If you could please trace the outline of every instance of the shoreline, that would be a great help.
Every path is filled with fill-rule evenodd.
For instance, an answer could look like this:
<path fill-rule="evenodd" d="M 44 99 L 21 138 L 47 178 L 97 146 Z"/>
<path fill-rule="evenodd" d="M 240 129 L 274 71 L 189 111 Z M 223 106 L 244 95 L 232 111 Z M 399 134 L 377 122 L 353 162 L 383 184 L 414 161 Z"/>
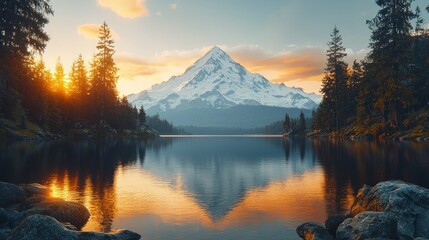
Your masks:
<path fill-rule="evenodd" d="M 119 230 L 110 233 L 92 232 L 87 232 L 81 231 L 82 227 L 86 224 L 90 216 L 90 212 L 86 207 L 79 203 L 52 197 L 50 189 L 42 185 L 35 183 L 18 185 L 4 182 L 0 182 L 0 240 L 5 240 L 32 239 L 36 240 L 49 239 L 65 239 L 88 240 L 137 240 L 141 238 L 140 234 L 127 230 Z"/>

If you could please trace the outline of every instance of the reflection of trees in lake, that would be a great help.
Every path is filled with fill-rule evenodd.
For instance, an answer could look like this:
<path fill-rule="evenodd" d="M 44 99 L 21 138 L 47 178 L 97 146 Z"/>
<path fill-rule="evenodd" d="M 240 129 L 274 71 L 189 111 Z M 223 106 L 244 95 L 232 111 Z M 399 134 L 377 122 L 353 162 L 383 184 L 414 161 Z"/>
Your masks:
<path fill-rule="evenodd" d="M 19 183 L 26 183 L 37 182 L 53 186 L 62 193 L 57 193 L 65 198 L 69 197 L 85 205 L 85 195 L 93 196 L 88 206 L 95 220 L 99 225 L 95 228 L 101 231 L 110 231 L 116 208 L 116 193 L 114 177 L 119 166 L 126 166 L 137 162 L 144 163 L 146 148 L 158 149 L 169 144 L 169 141 L 160 141 L 150 142 L 127 139 L 98 141 L 92 140 L 70 141 L 40 142 L 22 142 L 3 145 L 0 150 L 0 181 Z"/>
<path fill-rule="evenodd" d="M 299 159 L 303 162 L 305 158 L 308 150 L 307 147 L 308 141 L 306 138 L 300 137 L 291 137 L 289 138 L 283 138 L 283 148 L 285 153 L 285 157 L 286 161 L 289 161 L 292 153 L 295 155 L 294 153 L 298 153 L 299 155 Z"/>
<path fill-rule="evenodd" d="M 323 168 L 325 176 L 325 195 L 328 213 L 343 212 L 349 208 L 350 200 L 350 195 L 355 195 L 359 189 L 365 184 L 374 185 L 382 181 L 393 179 L 397 179 L 417 184 L 425 187 L 429 187 L 429 164 L 426 159 L 429 153 L 428 144 L 394 142 L 380 143 L 378 142 L 352 141 L 333 139 L 314 139 L 312 146 L 314 152 Z"/>

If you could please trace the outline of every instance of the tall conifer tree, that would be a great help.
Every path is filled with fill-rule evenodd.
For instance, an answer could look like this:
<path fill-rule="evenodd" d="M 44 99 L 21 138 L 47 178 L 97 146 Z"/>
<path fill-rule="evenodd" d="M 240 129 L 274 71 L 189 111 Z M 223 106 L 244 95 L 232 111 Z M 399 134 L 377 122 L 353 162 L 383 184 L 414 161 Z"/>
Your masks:
<path fill-rule="evenodd" d="M 385 126 L 399 127 L 400 123 L 405 110 L 410 106 L 412 97 L 409 88 L 407 87 L 410 83 L 411 47 L 411 31 L 412 29 L 411 20 L 416 16 L 411 9 L 412 0 L 376 0 L 377 5 L 381 7 L 375 18 L 367 22 L 372 32 L 370 47 L 372 49 L 368 57 L 369 62 L 376 71 L 373 72 L 375 87 L 375 95 L 374 108 L 379 111 L 381 119 Z"/>
<path fill-rule="evenodd" d="M 319 111 L 330 115 L 330 117 L 318 116 L 329 121 L 323 125 L 327 126 L 338 131 L 343 126 L 345 125 L 346 115 L 346 108 L 343 103 L 346 101 L 347 95 L 347 87 L 348 71 L 347 73 L 348 66 L 344 59 L 346 55 L 345 49 L 342 44 L 342 38 L 337 28 L 335 27 L 331 35 L 332 39 L 328 44 L 328 49 L 326 54 L 327 58 L 327 62 L 325 70 L 325 75 L 322 81 L 323 104 L 320 107 L 326 108 Z"/>
<path fill-rule="evenodd" d="M 97 46 L 97 51 L 91 64 L 90 78 L 91 84 L 89 89 L 92 103 L 92 111 L 94 114 L 93 118 L 95 121 L 106 120 L 109 122 L 114 121 L 115 117 L 115 106 L 118 105 L 118 96 L 116 86 L 117 78 L 118 80 L 117 73 L 118 69 L 114 61 L 113 56 L 115 52 L 114 47 L 114 41 L 112 37 L 111 31 L 105 21 L 99 30 L 99 40 Z"/>

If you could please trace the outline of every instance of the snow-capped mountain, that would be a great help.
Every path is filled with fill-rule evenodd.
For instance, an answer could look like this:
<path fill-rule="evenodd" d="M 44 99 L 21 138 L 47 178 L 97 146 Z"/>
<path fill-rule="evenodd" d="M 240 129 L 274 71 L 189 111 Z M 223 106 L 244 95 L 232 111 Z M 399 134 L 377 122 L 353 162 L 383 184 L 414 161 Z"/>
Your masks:
<path fill-rule="evenodd" d="M 160 84 L 155 85 L 150 89 L 137 94 L 128 96 L 129 101 L 139 108 L 142 104 L 148 112 L 167 112 L 171 110 L 202 109 L 227 109 L 236 106 L 265 106 L 287 108 L 312 109 L 317 107 L 321 100 L 321 96 L 314 94 L 309 94 L 298 88 L 290 88 L 282 84 L 275 84 L 269 81 L 261 75 L 251 73 L 242 66 L 236 62 L 226 53 L 218 47 L 214 47 L 209 52 L 187 69 L 183 75 L 173 77 L 167 81 Z"/>

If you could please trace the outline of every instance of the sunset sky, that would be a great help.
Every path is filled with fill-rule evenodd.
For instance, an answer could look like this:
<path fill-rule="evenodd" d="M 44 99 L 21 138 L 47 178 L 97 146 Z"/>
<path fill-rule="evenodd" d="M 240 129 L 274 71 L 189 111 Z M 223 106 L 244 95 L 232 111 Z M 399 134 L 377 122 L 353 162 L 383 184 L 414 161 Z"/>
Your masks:
<path fill-rule="evenodd" d="M 308 1 L 294 0 L 157 0 L 51 0 L 55 13 L 46 29 L 51 38 L 43 58 L 52 70 L 59 56 L 65 68 L 69 70 L 73 60 L 81 53 L 87 62 L 91 59 L 97 42 L 98 26 L 105 21 L 112 29 L 115 41 L 116 51 L 115 59 L 120 69 L 119 74 L 118 89 L 121 95 L 140 92 L 154 84 L 168 80 L 173 75 L 180 75 L 195 61 L 215 45 L 219 46 L 250 71 L 264 75 L 267 79 L 278 83 L 283 82 L 288 86 L 301 87 L 308 92 L 318 92 L 323 74 L 326 46 L 333 28 L 337 25 L 343 37 L 343 42 L 349 55 L 347 59 L 351 62 L 355 59 L 362 59 L 367 52 L 370 33 L 365 21 L 374 17 L 379 9 L 373 0 L 314 0 Z M 427 1 L 419 0 L 414 3 L 422 8 L 427 5 Z M 427 11 L 422 11 L 426 20 L 428 16 Z"/>

